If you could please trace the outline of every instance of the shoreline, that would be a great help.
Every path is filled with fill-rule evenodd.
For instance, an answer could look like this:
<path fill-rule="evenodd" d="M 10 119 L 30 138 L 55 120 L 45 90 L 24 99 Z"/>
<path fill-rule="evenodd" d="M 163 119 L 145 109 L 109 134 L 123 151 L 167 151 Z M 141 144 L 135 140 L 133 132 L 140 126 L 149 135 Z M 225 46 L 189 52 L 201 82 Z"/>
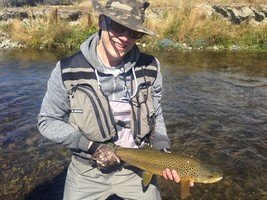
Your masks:
<path fill-rule="evenodd" d="M 87 18 L 87 23 L 93 24 L 97 14 L 93 11 L 92 7 L 84 3 L 78 6 L 46 6 L 15 8 L 4 8 L 0 9 L 0 48 L 30 48 L 26 45 L 22 44 L 18 41 L 14 40 L 4 29 L 14 22 L 16 19 L 26 26 L 32 26 L 31 23 L 36 23 L 43 19 L 49 20 L 64 21 L 68 22 L 72 26 L 78 25 L 83 23 L 84 18 Z M 238 5 L 200 3 L 194 6 L 199 10 L 201 10 L 201 14 L 207 19 L 213 18 L 214 16 L 228 23 L 232 24 L 233 27 L 243 26 L 245 24 L 250 24 L 256 27 L 263 26 L 267 26 L 267 5 Z M 151 45 L 151 39 L 144 38 L 139 42 L 141 47 L 146 48 L 151 48 L 168 50 L 172 51 L 189 50 L 240 50 L 267 51 L 267 41 L 261 41 L 263 48 L 258 49 L 253 47 L 251 50 L 249 46 L 243 47 L 235 43 L 226 45 L 215 44 L 213 45 L 204 45 L 198 44 L 194 46 L 185 42 L 180 42 L 175 39 L 171 35 L 163 37 L 157 38 L 157 42 Z M 157 6 L 153 6 L 153 3 L 147 11 L 147 19 L 149 19 L 149 23 L 161 24 L 167 12 L 169 12 L 173 9 L 179 9 L 177 8 L 172 8 L 168 9 Z M 196 41 L 200 44 L 203 41 Z M 47 47 L 39 47 L 43 49 Z"/>

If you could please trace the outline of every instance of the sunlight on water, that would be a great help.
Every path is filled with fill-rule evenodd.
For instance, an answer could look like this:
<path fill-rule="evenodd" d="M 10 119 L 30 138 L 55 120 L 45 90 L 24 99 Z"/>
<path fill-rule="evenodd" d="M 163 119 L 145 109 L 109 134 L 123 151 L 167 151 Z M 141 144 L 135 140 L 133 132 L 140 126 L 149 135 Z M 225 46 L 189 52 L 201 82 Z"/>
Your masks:
<path fill-rule="evenodd" d="M 163 59 L 162 65 L 163 77 L 168 77 L 165 81 L 165 89 L 163 101 L 163 109 L 169 135 L 172 141 L 172 145 L 173 151 L 178 152 L 196 157 L 208 163 L 220 166 L 224 171 L 224 178 L 221 182 L 209 185 L 197 184 L 191 190 L 191 199 L 263 199 L 267 198 L 266 176 L 267 168 L 267 100 L 267 57 L 258 55 L 244 56 L 235 53 L 228 55 L 221 53 L 188 53 L 173 55 L 171 63 L 167 59 Z M 160 185 L 162 188 L 164 199 L 179 199 L 178 189 L 177 185 L 172 184 L 162 181 Z M 185 57 L 190 61 L 186 62 Z"/>
<path fill-rule="evenodd" d="M 210 184 L 197 184 L 190 190 L 192 196 L 187 199 L 208 200 L 230 200 L 234 199 L 259 200 L 267 199 L 267 68 L 267 57 L 265 53 L 219 52 L 185 52 L 173 53 L 162 52 L 155 53 L 161 64 L 161 70 L 163 75 L 164 89 L 162 103 L 167 128 L 172 144 L 172 151 L 193 156 L 209 164 L 218 166 L 224 170 L 224 179 L 218 183 Z M 0 50 L 0 93 L 0 125 L 0 199 L 41 199 L 61 199 L 64 183 L 65 170 L 68 164 L 70 155 L 66 149 L 47 140 L 38 133 L 36 126 L 37 116 L 46 87 L 46 83 L 54 66 L 58 59 L 62 58 L 63 53 L 44 52 L 13 50 Z M 180 189 L 179 185 L 159 179 L 159 185 L 163 199 L 173 200 L 180 199 Z"/>

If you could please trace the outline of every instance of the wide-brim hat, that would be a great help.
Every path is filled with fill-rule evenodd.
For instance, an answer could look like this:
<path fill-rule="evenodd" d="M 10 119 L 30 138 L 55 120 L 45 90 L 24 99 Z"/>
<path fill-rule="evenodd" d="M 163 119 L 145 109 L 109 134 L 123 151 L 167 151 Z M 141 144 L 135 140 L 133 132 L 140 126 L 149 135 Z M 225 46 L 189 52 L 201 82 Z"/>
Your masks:
<path fill-rule="evenodd" d="M 144 26 L 145 15 L 145 11 L 149 4 L 150 3 L 145 0 L 107 0 L 106 5 L 104 6 L 96 0 L 92 0 L 92 4 L 94 9 L 100 14 L 102 14 L 106 16 L 120 24 L 130 29 L 150 35 L 155 35 L 155 33 Z"/>

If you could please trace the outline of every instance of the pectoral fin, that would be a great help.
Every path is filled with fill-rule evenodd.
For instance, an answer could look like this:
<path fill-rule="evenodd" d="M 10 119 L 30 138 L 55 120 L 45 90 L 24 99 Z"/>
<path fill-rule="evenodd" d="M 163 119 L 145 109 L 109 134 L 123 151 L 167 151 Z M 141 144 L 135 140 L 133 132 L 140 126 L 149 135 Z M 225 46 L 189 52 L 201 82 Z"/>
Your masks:
<path fill-rule="evenodd" d="M 184 199 L 189 196 L 190 196 L 189 189 L 190 191 L 190 181 L 186 180 L 181 180 L 181 198 Z"/>
<path fill-rule="evenodd" d="M 143 171 L 142 175 L 143 179 L 143 186 L 146 187 L 150 182 L 152 178 L 153 174 L 152 173 L 147 171 Z"/>

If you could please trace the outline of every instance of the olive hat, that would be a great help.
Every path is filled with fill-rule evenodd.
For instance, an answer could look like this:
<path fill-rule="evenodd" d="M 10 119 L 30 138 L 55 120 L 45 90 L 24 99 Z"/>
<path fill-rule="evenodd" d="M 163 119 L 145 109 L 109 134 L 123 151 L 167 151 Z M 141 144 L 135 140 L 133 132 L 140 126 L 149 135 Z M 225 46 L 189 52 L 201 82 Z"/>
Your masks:
<path fill-rule="evenodd" d="M 100 14 L 104 15 L 108 17 L 114 21 L 130 29 L 150 35 L 155 35 L 155 33 L 144 26 L 145 14 L 145 12 L 146 8 L 151 4 L 146 0 L 107 0 L 106 5 L 104 6 L 97 0 L 92 0 L 92 4 L 94 9 Z"/>

